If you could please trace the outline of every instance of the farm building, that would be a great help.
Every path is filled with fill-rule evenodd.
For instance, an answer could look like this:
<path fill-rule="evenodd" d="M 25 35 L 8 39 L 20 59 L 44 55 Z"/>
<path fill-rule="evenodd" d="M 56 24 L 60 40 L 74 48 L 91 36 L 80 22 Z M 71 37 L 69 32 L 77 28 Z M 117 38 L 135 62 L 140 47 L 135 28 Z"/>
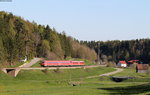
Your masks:
<path fill-rule="evenodd" d="M 136 67 L 136 72 L 139 73 L 147 73 L 149 68 L 149 65 L 147 64 L 137 64 Z"/>
<path fill-rule="evenodd" d="M 119 67 L 127 67 L 127 65 L 126 61 L 119 61 L 117 65 Z"/>
<path fill-rule="evenodd" d="M 139 63 L 141 61 L 137 60 L 131 60 L 129 61 L 128 62 L 128 63 L 135 64 Z"/>
<path fill-rule="evenodd" d="M 135 65 L 136 67 L 136 63 L 137 64 L 141 62 L 138 60 L 132 60 L 128 61 L 128 66 L 130 67 Z"/>

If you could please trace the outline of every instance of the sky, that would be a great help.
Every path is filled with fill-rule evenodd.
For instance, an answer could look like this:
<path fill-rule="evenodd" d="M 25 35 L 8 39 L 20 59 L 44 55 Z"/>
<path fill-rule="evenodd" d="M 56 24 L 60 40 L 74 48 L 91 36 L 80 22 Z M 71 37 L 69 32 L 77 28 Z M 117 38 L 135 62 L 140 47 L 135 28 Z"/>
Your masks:
<path fill-rule="evenodd" d="M 79 40 L 85 40 L 89 41 L 93 40 L 97 41 L 118 40 L 129 40 L 133 39 L 150 38 L 150 0 L 12 0 L 12 2 L 1 2 L 4 0 L 0 0 L 0 11 L 4 11 L 11 12 L 15 15 L 20 16 L 26 20 L 33 21 L 34 21 L 39 24 L 45 25 L 49 25 L 52 29 L 53 27 L 59 32 L 65 31 L 65 33 L 69 36 L 71 36 Z"/>

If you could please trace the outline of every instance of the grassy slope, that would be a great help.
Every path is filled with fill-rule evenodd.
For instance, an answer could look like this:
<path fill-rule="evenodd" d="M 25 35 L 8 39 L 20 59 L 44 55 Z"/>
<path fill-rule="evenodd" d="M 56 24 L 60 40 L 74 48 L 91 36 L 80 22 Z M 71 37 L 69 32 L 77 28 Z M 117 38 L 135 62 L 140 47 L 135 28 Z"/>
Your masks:
<path fill-rule="evenodd" d="M 29 61 L 23 62 L 19 61 L 12 65 L 13 66 L 7 65 L 3 65 L 1 66 L 0 64 L 0 67 L 4 67 L 5 69 L 5 67 L 9 68 L 18 67 L 26 63 L 28 63 L 32 60 L 27 60 Z"/>
<path fill-rule="evenodd" d="M 82 83 L 84 83 L 85 77 L 90 76 L 98 75 L 104 73 L 114 71 L 114 69 L 112 68 L 100 67 L 96 67 L 98 68 L 83 69 L 79 69 L 57 70 L 53 71 L 55 70 L 42 71 L 38 70 L 26 71 L 21 71 L 17 77 L 15 78 L 10 77 L 2 73 L 0 73 L 0 95 L 75 95 L 86 95 L 94 93 L 96 93 L 99 91 L 96 89 L 94 90 L 92 86 L 87 86 L 83 84 L 79 85 L 77 84 Z M 76 84 L 79 86 L 72 86 L 72 84 Z"/>
<path fill-rule="evenodd" d="M 55 70 L 45 71 L 36 70 L 30 71 L 21 71 L 21 72 L 16 78 L 8 77 L 7 75 L 1 74 L 0 75 L 0 95 L 103 95 L 107 94 L 112 95 L 118 94 L 117 95 L 123 94 L 124 95 L 132 95 L 134 94 L 139 95 L 143 95 L 150 94 L 150 82 L 138 81 L 126 81 L 118 83 L 111 81 L 109 77 L 103 77 L 88 79 L 84 78 L 88 76 L 100 74 L 104 73 L 115 70 L 111 68 L 101 67 L 102 68 L 98 68 L 84 69 L 86 70 L 81 69 L 67 70 L 63 70 L 53 71 Z M 135 74 L 132 69 L 125 69 L 124 72 L 114 75 L 117 76 L 132 75 L 139 76 L 139 74 Z M 140 74 L 140 76 L 143 75 L 144 77 L 148 77 L 149 75 L 144 74 Z M 72 86 L 72 84 L 76 84 L 78 86 Z"/>
<path fill-rule="evenodd" d="M 127 68 L 125 69 L 124 70 L 124 71 L 120 73 L 115 74 L 114 76 L 127 76 L 134 77 L 145 78 L 150 77 L 150 74 L 146 73 L 145 74 L 141 73 L 136 73 L 136 70 L 132 68 Z"/>
<path fill-rule="evenodd" d="M 135 69 L 131 68 L 128 68 L 124 69 L 124 71 L 116 74 L 112 76 L 122 76 L 135 77 L 134 79 L 129 79 L 124 81 L 127 82 L 150 82 L 150 74 L 148 73 L 136 73 Z"/>
<path fill-rule="evenodd" d="M 40 63 L 42 62 L 40 61 L 38 61 L 38 62 L 31 66 L 32 67 L 41 67 Z"/>

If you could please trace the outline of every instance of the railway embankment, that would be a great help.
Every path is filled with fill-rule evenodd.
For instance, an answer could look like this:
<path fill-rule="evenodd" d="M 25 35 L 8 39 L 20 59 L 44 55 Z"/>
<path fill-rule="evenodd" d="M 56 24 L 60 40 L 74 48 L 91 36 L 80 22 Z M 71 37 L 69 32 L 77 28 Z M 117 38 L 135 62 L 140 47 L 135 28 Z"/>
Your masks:
<path fill-rule="evenodd" d="M 2 71 L 7 74 L 11 76 L 16 77 L 17 75 L 20 71 L 21 70 L 24 68 L 28 68 L 35 64 L 37 62 L 44 59 L 40 58 L 35 58 L 33 59 L 29 62 L 27 62 L 20 66 L 15 68 L 2 68 Z"/>
<path fill-rule="evenodd" d="M 93 65 L 83 66 L 69 67 L 30 67 L 35 64 L 39 61 L 44 60 L 41 58 L 35 58 L 33 59 L 29 62 L 25 63 L 22 65 L 16 68 L 2 68 L 2 71 L 6 73 L 7 74 L 9 74 L 11 76 L 16 77 L 17 75 L 20 71 L 21 70 L 41 70 L 50 69 L 48 70 L 55 69 L 70 69 L 83 68 L 84 69 L 89 68 L 100 67 L 104 67 L 107 65 Z"/>

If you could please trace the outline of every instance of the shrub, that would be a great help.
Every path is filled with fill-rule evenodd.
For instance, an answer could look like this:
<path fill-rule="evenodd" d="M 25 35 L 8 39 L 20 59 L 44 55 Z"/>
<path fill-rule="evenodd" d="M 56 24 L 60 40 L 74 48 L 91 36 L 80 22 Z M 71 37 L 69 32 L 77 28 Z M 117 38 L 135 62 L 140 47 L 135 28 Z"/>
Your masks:
<path fill-rule="evenodd" d="M 45 69 L 41 71 L 44 72 L 42 73 L 48 74 L 48 69 Z"/>
<path fill-rule="evenodd" d="M 61 72 L 58 66 L 57 69 L 52 70 L 56 73 L 61 73 L 62 71 Z"/>
<path fill-rule="evenodd" d="M 136 64 L 132 64 L 131 67 L 132 69 L 136 69 Z"/>
<path fill-rule="evenodd" d="M 107 65 L 107 67 L 116 67 L 116 64 L 113 62 L 108 62 Z"/>

